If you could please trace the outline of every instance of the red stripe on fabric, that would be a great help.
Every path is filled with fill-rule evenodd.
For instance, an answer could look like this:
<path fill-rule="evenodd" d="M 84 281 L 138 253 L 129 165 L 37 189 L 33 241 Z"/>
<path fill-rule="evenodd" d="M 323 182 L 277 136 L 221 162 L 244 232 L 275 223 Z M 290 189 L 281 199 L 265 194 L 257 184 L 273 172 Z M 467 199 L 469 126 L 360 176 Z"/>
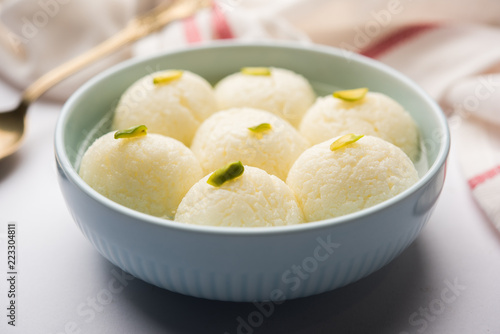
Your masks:
<path fill-rule="evenodd" d="M 362 51 L 361 54 L 372 58 L 376 58 L 380 56 L 396 46 L 415 37 L 423 32 L 431 30 L 440 26 L 437 24 L 430 23 L 428 24 L 421 24 L 408 26 L 384 38 L 380 41 Z"/>
<path fill-rule="evenodd" d="M 212 22 L 213 30 L 215 34 L 215 39 L 230 39 L 234 38 L 234 35 L 229 24 L 228 23 L 226 18 L 224 14 L 217 4 L 214 2 L 212 6 Z"/>
<path fill-rule="evenodd" d="M 196 43 L 202 41 L 201 35 L 196 21 L 194 17 L 188 17 L 190 18 L 183 19 L 183 24 L 185 36 L 188 43 L 191 44 Z"/>
<path fill-rule="evenodd" d="M 473 189 L 479 185 L 492 178 L 499 174 L 500 174 L 500 165 L 499 165 L 495 167 L 468 180 L 469 188 Z"/>

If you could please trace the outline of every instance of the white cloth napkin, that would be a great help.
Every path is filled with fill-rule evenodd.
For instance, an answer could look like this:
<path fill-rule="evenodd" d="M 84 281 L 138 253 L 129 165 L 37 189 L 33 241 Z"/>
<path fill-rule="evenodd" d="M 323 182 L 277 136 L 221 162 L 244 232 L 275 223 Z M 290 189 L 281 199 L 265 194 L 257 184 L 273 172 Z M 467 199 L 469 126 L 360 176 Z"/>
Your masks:
<path fill-rule="evenodd" d="M 283 39 L 325 44 L 343 48 L 347 57 L 350 52 L 357 52 L 384 62 L 411 77 L 441 104 L 450 117 L 452 141 L 457 148 L 465 177 L 477 202 L 495 225 L 500 229 L 500 11 L 500 0 L 484 0 L 453 2 L 446 0 L 339 0 L 335 1 L 319 0 L 219 0 L 216 6 L 202 11 L 193 18 L 174 23 L 163 30 L 104 60 L 59 85 L 48 93 L 51 98 L 64 99 L 86 79 L 105 68 L 123 59 L 217 39 L 235 38 L 244 40 Z M 17 87 L 22 88 L 53 67 L 78 54 L 110 36 L 124 26 L 134 16 L 156 5 L 160 1 L 118 0 L 11 0 L 0 2 L 0 33 L 0 75 Z"/>
<path fill-rule="evenodd" d="M 500 228 L 500 2 L 492 0 L 480 0 L 472 2 L 452 2 L 443 0 L 399 1 L 314 1 L 319 6 L 309 7 L 308 15 L 299 16 L 290 7 L 286 13 L 294 20 L 296 26 L 305 30 L 313 41 L 343 48 L 347 52 L 357 52 L 384 62 L 412 78 L 437 100 L 450 117 L 449 122 L 452 135 L 452 142 L 456 147 L 464 175 L 468 182 L 475 200 L 497 228 Z M 331 17 L 335 13 L 342 13 L 342 17 Z"/>

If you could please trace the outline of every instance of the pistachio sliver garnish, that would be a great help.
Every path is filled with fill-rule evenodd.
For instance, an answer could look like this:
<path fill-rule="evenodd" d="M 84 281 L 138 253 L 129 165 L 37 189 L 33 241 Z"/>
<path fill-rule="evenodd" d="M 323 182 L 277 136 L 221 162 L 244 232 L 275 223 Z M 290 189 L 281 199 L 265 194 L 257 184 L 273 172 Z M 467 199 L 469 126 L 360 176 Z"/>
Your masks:
<path fill-rule="evenodd" d="M 215 187 L 220 187 L 226 182 L 234 179 L 243 174 L 244 170 L 244 167 L 240 160 L 239 161 L 228 164 L 225 166 L 218 169 L 211 174 L 207 181 L 207 183 Z"/>
<path fill-rule="evenodd" d="M 368 91 L 368 88 L 358 88 L 358 89 L 335 91 L 333 94 L 334 97 L 341 99 L 348 102 L 353 102 L 358 101 L 364 98 Z"/>
<path fill-rule="evenodd" d="M 247 129 L 254 133 L 263 133 L 268 131 L 272 129 L 272 128 L 271 124 L 267 123 L 261 123 L 261 124 L 251 127 L 250 127 Z"/>
<path fill-rule="evenodd" d="M 333 142 L 330 146 L 330 150 L 333 151 L 346 146 L 357 141 L 363 137 L 365 135 L 356 135 L 352 133 L 342 136 Z"/>
<path fill-rule="evenodd" d="M 266 67 L 245 67 L 241 69 L 241 73 L 249 75 L 262 76 L 269 76 L 271 75 L 271 71 L 270 68 Z"/>
<path fill-rule="evenodd" d="M 170 70 L 163 72 L 159 75 L 153 78 L 153 84 L 156 85 L 162 85 L 167 84 L 173 81 L 181 78 L 183 74 L 183 70 Z"/>
<path fill-rule="evenodd" d="M 147 134 L 147 127 L 144 125 L 139 125 L 127 129 L 121 130 L 115 132 L 114 137 L 115 139 L 128 138 L 143 136 Z"/>

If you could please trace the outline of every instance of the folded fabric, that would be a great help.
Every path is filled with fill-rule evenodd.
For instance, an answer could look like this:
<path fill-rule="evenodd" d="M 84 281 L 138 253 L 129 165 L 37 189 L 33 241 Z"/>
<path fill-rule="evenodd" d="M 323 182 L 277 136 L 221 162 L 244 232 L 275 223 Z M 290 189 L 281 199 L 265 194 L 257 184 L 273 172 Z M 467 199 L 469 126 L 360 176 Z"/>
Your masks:
<path fill-rule="evenodd" d="M 18 0 L 6 2 L 1 9 L 0 19 L 8 33 L 4 37 L 4 45 L 10 44 L 11 48 L 0 48 L 0 76 L 16 87 L 22 89 L 39 77 L 58 65 L 76 56 L 110 36 L 120 29 L 137 11 L 136 4 L 132 1 L 109 0 L 105 1 L 84 1 L 50 0 L 40 1 Z M 61 100 L 66 97 L 85 81 L 97 73 L 117 62 L 124 60 L 132 55 L 128 49 L 121 51 L 93 65 L 65 81 L 49 93 L 49 97 Z"/>

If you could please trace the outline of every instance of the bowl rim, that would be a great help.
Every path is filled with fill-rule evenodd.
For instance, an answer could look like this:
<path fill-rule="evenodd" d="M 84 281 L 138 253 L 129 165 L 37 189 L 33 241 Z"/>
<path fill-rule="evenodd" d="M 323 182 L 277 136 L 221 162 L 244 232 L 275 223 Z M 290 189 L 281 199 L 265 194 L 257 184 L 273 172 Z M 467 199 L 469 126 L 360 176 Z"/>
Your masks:
<path fill-rule="evenodd" d="M 319 230 L 333 226 L 347 224 L 388 208 L 424 187 L 438 172 L 445 163 L 450 149 L 450 134 L 447 121 L 443 112 L 436 102 L 415 82 L 395 69 L 376 60 L 340 48 L 310 43 L 288 42 L 274 41 L 249 42 L 233 41 L 215 41 L 163 52 L 153 55 L 132 58 L 117 64 L 91 78 L 76 90 L 64 104 L 56 125 L 54 143 L 56 158 L 67 178 L 79 188 L 86 195 L 110 209 L 143 222 L 163 227 L 192 233 L 193 232 L 207 234 L 241 236 L 254 236 L 299 233 L 305 230 Z M 254 47 L 267 47 L 283 49 L 307 51 L 331 55 L 337 57 L 346 57 L 347 51 L 351 61 L 374 67 L 389 74 L 410 87 L 430 106 L 438 121 L 438 125 L 442 132 L 441 142 L 434 162 L 417 182 L 404 191 L 391 198 L 366 209 L 338 217 L 300 224 L 268 227 L 233 227 L 186 224 L 146 214 L 129 208 L 115 202 L 100 194 L 83 181 L 71 163 L 66 152 L 64 142 L 64 130 L 71 108 L 90 87 L 111 75 L 124 70 L 139 63 L 165 57 L 169 55 L 195 52 L 208 49 L 243 48 L 251 48 Z"/>

